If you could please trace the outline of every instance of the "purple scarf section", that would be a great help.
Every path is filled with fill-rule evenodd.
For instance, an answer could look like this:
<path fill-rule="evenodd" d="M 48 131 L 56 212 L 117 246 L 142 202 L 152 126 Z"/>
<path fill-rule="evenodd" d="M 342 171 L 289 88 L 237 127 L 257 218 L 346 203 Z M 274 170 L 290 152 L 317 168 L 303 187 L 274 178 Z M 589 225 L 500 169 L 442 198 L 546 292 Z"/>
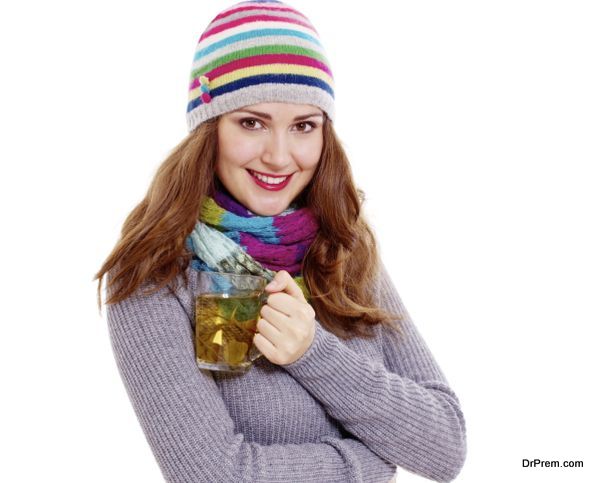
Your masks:
<path fill-rule="evenodd" d="M 235 199 L 230 194 L 224 187 L 218 186 L 212 195 L 216 204 L 226 212 L 220 225 L 216 227 L 242 246 L 248 254 L 263 266 L 274 271 L 285 270 L 293 276 L 301 275 L 302 262 L 306 252 L 315 238 L 319 228 L 318 222 L 311 210 L 307 207 L 299 207 L 292 205 L 279 215 L 271 216 L 261 216 L 253 213 Z"/>

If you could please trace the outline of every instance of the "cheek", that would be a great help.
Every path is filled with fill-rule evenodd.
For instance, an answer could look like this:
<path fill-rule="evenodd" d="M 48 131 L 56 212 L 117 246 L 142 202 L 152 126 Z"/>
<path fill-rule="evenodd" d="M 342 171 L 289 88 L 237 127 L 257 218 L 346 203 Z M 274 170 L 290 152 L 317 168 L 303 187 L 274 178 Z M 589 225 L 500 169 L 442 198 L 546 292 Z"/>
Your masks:
<path fill-rule="evenodd" d="M 299 163 L 303 169 L 308 170 L 315 169 L 320 159 L 322 150 L 322 140 L 316 139 L 315 138 L 314 142 L 305 143 L 301 145 L 298 149 L 297 154 L 297 158 Z"/>
<path fill-rule="evenodd" d="M 224 123 L 219 130 L 218 133 L 219 158 L 224 164 L 235 165 L 242 165 L 254 159 L 259 151 L 258 143 L 253 139 L 247 137 L 242 134 L 232 125 Z"/>
<path fill-rule="evenodd" d="M 238 137 L 234 142 L 226 143 L 220 151 L 221 155 L 226 159 L 230 160 L 231 163 L 242 165 L 251 161 L 259 155 L 260 149 L 257 142 L 247 140 L 242 137 Z"/>

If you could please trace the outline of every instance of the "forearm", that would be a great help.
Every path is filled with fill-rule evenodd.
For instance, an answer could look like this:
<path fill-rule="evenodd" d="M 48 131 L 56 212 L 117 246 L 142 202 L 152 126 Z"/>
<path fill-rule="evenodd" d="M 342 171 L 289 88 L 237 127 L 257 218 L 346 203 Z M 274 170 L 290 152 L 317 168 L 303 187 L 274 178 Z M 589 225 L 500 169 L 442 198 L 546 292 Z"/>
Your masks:
<path fill-rule="evenodd" d="M 149 298 L 136 297 L 108 308 L 108 319 L 111 341 L 118 368 L 137 416 L 165 479 L 171 482 L 254 482 L 375 482 L 387 483 L 395 471 L 395 467 L 373 452 L 363 443 L 354 439 L 326 437 L 315 443 L 276 445 L 262 445 L 244 440 L 243 434 L 234 432 L 234 425 L 210 371 L 202 371 L 196 368 L 189 322 L 177 301 L 164 293 Z"/>
<path fill-rule="evenodd" d="M 423 381 L 419 383 L 391 372 L 383 365 L 361 356 L 344 345 L 332 334 L 318 325 L 313 344 L 303 358 L 288 366 L 284 366 L 326 409 L 328 413 L 371 449 L 386 460 L 432 479 L 443 481 L 453 479 L 464 458 L 464 427 L 459 405 L 452 391 L 441 381 Z"/>
<path fill-rule="evenodd" d="M 383 364 L 357 351 L 352 350 L 318 324 L 312 346 L 299 360 L 283 367 L 325 407 L 328 413 L 353 434 L 386 460 L 434 480 L 449 481 L 456 477 L 463 465 L 466 455 L 466 427 L 459 400 L 449 386 L 442 372 L 409 316 L 385 267 L 381 264 L 381 271 L 376 290 L 377 303 L 387 310 L 402 315 L 401 320 L 396 321 L 401 329 L 401 335 L 395 334 L 387 328 L 380 326 L 378 335 L 384 355 Z"/>
<path fill-rule="evenodd" d="M 265 446 L 254 443 L 244 443 L 230 459 L 233 463 L 230 474 L 232 479 L 214 479 L 205 481 L 224 481 L 253 483 L 257 482 L 264 483 L 285 482 L 292 481 L 296 482 L 335 483 L 360 482 L 387 483 L 395 473 L 395 466 L 383 460 L 360 441 L 348 438 L 323 437 L 319 443 L 276 445 Z"/>

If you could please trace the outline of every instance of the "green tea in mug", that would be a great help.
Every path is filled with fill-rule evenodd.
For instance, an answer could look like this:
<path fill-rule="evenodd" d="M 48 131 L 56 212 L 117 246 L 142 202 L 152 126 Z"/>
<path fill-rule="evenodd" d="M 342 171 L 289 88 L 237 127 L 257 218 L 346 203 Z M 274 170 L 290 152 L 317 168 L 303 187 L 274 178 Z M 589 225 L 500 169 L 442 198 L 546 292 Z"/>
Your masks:
<path fill-rule="evenodd" d="M 199 279 L 200 289 L 195 301 L 195 353 L 198 367 L 211 370 L 237 372 L 245 372 L 251 365 L 256 356 L 257 350 L 252 344 L 264 299 L 266 279 L 259 276 L 230 274 L 219 272 L 200 272 Z"/>

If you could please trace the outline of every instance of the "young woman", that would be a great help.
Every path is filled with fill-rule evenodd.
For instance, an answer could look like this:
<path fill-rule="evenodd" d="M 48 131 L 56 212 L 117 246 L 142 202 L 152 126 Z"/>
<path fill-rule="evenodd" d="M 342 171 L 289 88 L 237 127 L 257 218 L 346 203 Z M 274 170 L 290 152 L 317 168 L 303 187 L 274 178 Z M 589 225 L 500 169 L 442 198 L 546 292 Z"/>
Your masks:
<path fill-rule="evenodd" d="M 199 39 L 191 72 L 187 113 L 189 133 L 160 166 L 144 200 L 126 218 L 119 241 L 97 274 L 99 304 L 103 276 L 107 277 L 107 319 L 116 362 L 139 421 L 167 482 L 393 482 L 396 465 L 437 481 L 451 481 L 459 473 L 466 455 L 465 424 L 459 401 L 410 318 L 378 254 L 376 240 L 361 210 L 363 193 L 355 187 L 348 160 L 333 129 L 334 97 L 332 73 L 315 29 L 303 14 L 279 1 L 239 2 L 216 16 Z M 195 276 L 199 270 L 263 275 L 270 280 L 268 300 L 261 310 L 254 342 L 262 355 L 244 375 L 204 370 L 196 366 L 193 341 Z"/>

